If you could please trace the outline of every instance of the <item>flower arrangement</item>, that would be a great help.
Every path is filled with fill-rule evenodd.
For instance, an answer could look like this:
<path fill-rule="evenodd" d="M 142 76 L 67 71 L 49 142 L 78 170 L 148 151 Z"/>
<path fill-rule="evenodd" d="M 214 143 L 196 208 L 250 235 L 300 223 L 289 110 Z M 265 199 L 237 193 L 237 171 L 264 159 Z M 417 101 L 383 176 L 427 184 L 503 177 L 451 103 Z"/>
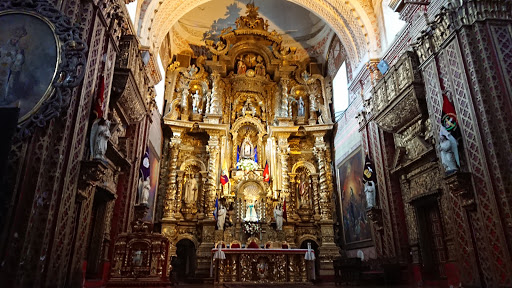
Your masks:
<path fill-rule="evenodd" d="M 248 234 L 251 235 L 253 235 L 260 232 L 261 230 L 261 226 L 256 222 L 244 222 L 242 226 L 243 226 L 243 231 Z"/>
<path fill-rule="evenodd" d="M 259 165 L 254 160 L 250 159 L 242 159 L 235 165 L 241 169 L 247 172 L 249 171 L 253 171 L 254 170 L 259 169 Z"/>

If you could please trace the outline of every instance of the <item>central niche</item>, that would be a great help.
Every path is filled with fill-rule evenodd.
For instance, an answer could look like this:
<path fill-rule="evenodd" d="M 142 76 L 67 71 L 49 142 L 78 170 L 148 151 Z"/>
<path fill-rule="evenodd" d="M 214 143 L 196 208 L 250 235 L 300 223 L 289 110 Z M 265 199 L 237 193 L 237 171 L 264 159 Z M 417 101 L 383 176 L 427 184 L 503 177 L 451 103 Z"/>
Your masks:
<path fill-rule="evenodd" d="M 241 184 L 238 193 L 237 197 L 242 201 L 242 207 L 246 208 L 242 212 L 242 217 L 243 221 L 250 222 L 256 222 L 261 221 L 264 217 L 264 200 L 266 195 L 264 186 L 262 186 L 260 182 L 250 180 Z"/>

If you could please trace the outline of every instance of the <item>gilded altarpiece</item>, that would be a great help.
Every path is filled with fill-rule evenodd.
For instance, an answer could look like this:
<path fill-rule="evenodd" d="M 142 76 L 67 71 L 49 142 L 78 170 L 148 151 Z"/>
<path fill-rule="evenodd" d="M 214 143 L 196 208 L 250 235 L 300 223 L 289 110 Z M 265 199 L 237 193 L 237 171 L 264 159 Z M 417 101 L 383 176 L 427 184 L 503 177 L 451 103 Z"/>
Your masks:
<path fill-rule="evenodd" d="M 268 26 L 252 4 L 248 4 L 247 16 L 242 16 L 236 21 L 237 29 L 225 29 L 217 42 L 206 41 L 211 56 L 194 58 L 188 63 L 172 63 L 167 71 L 166 104 L 164 115 L 165 147 L 159 190 L 165 194 L 160 205 L 162 212 L 162 233 L 170 239 L 172 256 L 176 251 L 175 244 L 184 238 L 193 241 L 197 252 L 197 275 L 206 275 L 210 269 L 211 249 L 218 243 L 223 242 L 227 245 L 237 242 L 248 243 L 249 236 L 254 236 L 261 243 L 286 243 L 291 247 L 300 247 L 308 241 L 314 242 L 320 253 L 320 274 L 327 275 L 332 274 L 332 259 L 339 254 L 334 242 L 333 223 L 331 152 L 329 143 L 333 126 L 324 76 L 310 73 L 307 68 L 309 60 L 298 62 L 294 56 L 296 48 L 282 46 L 282 37 L 276 31 L 268 31 Z M 287 218 L 281 228 L 276 222 L 274 210 L 286 204 Z M 225 223 L 215 220 L 214 213 L 226 209 Z M 259 230 L 255 233 L 246 230 L 245 223 L 256 223 Z"/>

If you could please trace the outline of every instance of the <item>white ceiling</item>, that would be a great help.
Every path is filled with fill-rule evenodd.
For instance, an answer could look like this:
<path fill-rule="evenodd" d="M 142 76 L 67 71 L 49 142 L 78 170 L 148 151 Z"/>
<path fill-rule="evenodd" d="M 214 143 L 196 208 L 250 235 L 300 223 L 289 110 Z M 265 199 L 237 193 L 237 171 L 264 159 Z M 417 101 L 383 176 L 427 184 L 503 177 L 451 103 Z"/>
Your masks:
<path fill-rule="evenodd" d="M 325 54 L 328 43 L 322 43 L 320 49 L 314 49 L 319 43 L 324 42 L 326 37 L 330 37 L 333 33 L 330 27 L 321 19 L 314 14 L 298 5 L 292 3 L 285 0 L 258 0 L 253 2 L 259 9 L 260 17 L 268 19 L 269 27 L 269 31 L 275 30 L 282 35 L 285 45 L 290 46 L 295 46 L 310 50 L 308 54 Z M 230 0 L 214 0 L 206 3 L 194 9 L 179 20 L 172 30 L 177 35 L 173 35 L 174 48 L 183 49 L 184 42 L 196 45 L 204 45 L 205 32 L 209 32 L 214 37 L 219 34 L 221 30 L 229 26 L 235 28 L 235 20 L 242 15 L 246 15 L 246 4 L 250 1 Z M 317 57 L 321 55 L 309 55 L 315 57 Z"/>

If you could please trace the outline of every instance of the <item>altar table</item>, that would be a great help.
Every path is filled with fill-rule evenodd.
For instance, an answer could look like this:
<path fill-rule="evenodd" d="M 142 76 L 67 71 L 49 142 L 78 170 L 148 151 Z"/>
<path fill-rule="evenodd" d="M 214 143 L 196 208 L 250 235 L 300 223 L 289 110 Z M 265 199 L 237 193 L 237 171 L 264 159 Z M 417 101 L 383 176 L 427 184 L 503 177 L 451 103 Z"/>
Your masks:
<path fill-rule="evenodd" d="M 212 249 L 213 269 L 216 283 L 233 282 L 306 282 L 310 281 L 307 271 L 315 263 L 305 263 L 313 261 L 305 261 L 305 255 L 308 249 L 268 249 L 246 248 L 223 248 L 222 251 L 225 255 L 225 259 L 214 259 L 213 255 L 220 250 L 216 249 Z"/>

